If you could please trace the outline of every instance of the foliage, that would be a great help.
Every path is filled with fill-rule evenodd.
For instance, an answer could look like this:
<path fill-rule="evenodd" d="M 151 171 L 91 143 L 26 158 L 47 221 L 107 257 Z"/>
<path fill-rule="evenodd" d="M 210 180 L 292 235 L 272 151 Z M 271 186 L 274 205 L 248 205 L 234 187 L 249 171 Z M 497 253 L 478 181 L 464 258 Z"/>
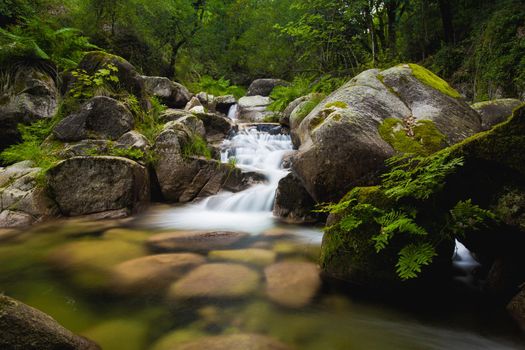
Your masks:
<path fill-rule="evenodd" d="M 405 280 L 418 277 L 418 276 L 421 271 L 422 266 L 428 265 L 432 263 L 433 259 L 437 254 L 433 246 L 429 243 L 423 242 L 425 243 L 410 244 L 402 248 L 399 253 L 399 259 L 396 265 L 396 272 L 402 280 Z"/>
<path fill-rule="evenodd" d="M 495 214 L 488 210 L 480 208 L 478 205 L 473 204 L 471 199 L 460 201 L 450 210 L 451 218 L 451 223 L 449 228 L 455 237 L 463 238 L 467 231 L 478 230 L 487 226 L 487 224 L 496 220 Z"/>
<path fill-rule="evenodd" d="M 263 120 L 264 123 L 278 123 L 280 118 L 280 115 L 277 113 L 273 113 L 264 117 Z"/>
<path fill-rule="evenodd" d="M 164 125 L 160 120 L 160 116 L 167 107 L 160 102 L 155 96 L 150 99 L 151 105 L 151 109 L 145 113 L 139 104 L 138 100 L 135 96 L 131 95 L 126 98 L 125 103 L 135 116 L 135 128 L 143 135 L 147 138 L 150 143 L 154 143 L 155 139 L 162 130 Z"/>
<path fill-rule="evenodd" d="M 197 93 L 202 91 L 215 96 L 234 95 L 237 99 L 245 95 L 246 91 L 245 89 L 239 86 L 233 85 L 230 84 L 230 81 L 223 78 L 215 79 L 207 75 L 203 75 L 198 81 L 194 83 L 190 83 L 189 85 L 193 92 Z"/>
<path fill-rule="evenodd" d="M 398 152 L 425 156 L 436 152 L 443 148 L 445 144 L 445 137 L 437 128 L 431 120 L 421 120 L 417 121 L 413 118 L 409 118 L 402 120 L 394 118 L 388 118 L 383 121 L 378 130 L 382 138 L 394 148 Z"/>
<path fill-rule="evenodd" d="M 183 157 L 188 158 L 195 156 L 202 156 L 208 158 L 206 159 L 211 159 L 211 152 L 207 144 L 206 140 L 199 136 L 200 135 L 195 135 L 191 141 L 187 143 L 183 143 L 182 150 Z"/>
<path fill-rule="evenodd" d="M 110 91 L 114 85 L 120 81 L 117 75 L 118 69 L 114 64 L 106 64 L 105 66 L 97 70 L 93 75 L 89 75 L 86 70 L 81 69 L 77 69 L 71 72 L 72 75 L 75 79 L 73 86 L 69 91 L 69 94 L 74 98 L 81 100 L 85 100 L 96 96 L 103 95 L 105 91 Z"/>

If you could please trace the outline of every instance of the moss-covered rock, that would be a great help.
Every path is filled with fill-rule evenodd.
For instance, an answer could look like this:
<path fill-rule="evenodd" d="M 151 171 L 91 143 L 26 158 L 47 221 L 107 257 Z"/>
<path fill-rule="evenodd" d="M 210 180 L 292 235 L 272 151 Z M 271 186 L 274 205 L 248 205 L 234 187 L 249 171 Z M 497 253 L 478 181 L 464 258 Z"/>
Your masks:
<path fill-rule="evenodd" d="M 484 130 L 488 130 L 493 126 L 506 120 L 512 115 L 513 110 L 522 104 L 523 102 L 517 99 L 495 99 L 497 100 L 485 101 L 476 103 L 471 105 L 472 108 L 480 114 L 482 122 L 482 126 Z"/>

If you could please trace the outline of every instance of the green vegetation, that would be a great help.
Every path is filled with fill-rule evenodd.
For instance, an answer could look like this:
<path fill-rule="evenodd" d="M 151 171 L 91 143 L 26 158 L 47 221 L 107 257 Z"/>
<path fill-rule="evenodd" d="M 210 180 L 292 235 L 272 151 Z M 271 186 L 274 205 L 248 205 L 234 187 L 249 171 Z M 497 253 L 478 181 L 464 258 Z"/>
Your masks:
<path fill-rule="evenodd" d="M 208 159 L 211 159 L 211 152 L 207 144 L 206 140 L 196 134 L 191 141 L 183 144 L 182 149 L 182 153 L 185 158 L 189 158 L 195 156 L 202 156 Z"/>
<path fill-rule="evenodd" d="M 427 69 L 419 65 L 415 64 L 409 64 L 413 74 L 416 78 L 425 84 L 451 97 L 455 98 L 459 98 L 462 96 L 454 89 L 445 81 Z"/>
<path fill-rule="evenodd" d="M 401 120 L 394 118 L 388 118 L 383 121 L 378 130 L 382 138 L 394 148 L 398 152 L 419 155 L 429 155 L 438 151 L 445 146 L 445 137 L 437 128 L 431 120 L 422 120 L 416 121 L 414 117 Z"/>
<path fill-rule="evenodd" d="M 326 104 L 324 108 L 327 109 L 334 107 L 337 108 L 344 109 L 348 108 L 348 104 L 344 103 L 346 102 L 338 101 L 333 101 L 335 102 L 331 102 L 327 104 Z"/>
<path fill-rule="evenodd" d="M 206 75 L 200 78 L 197 82 L 191 83 L 187 86 L 195 93 L 198 93 L 202 91 L 215 96 L 233 95 L 237 98 L 243 97 L 246 93 L 246 89 L 235 85 L 231 85 L 229 80 L 227 80 L 222 77 L 218 79 L 215 79 L 210 76 Z"/>
<path fill-rule="evenodd" d="M 102 68 L 98 69 L 94 74 L 89 75 L 86 70 L 77 69 L 72 71 L 71 74 L 75 79 L 74 83 L 69 93 L 74 99 L 85 100 L 96 96 L 111 95 L 115 90 L 115 85 L 120 81 L 116 74 L 118 72 L 118 68 L 112 64 L 107 64 Z"/>
<path fill-rule="evenodd" d="M 298 110 L 295 113 L 294 118 L 299 122 L 301 121 L 325 98 L 325 95 L 321 93 L 315 93 L 310 95 L 309 94 L 308 100 L 302 103 L 298 106 Z"/>
<path fill-rule="evenodd" d="M 274 113 L 269 115 L 268 115 L 263 118 L 263 122 L 268 123 L 278 123 L 280 118 L 280 115 L 278 113 Z"/>

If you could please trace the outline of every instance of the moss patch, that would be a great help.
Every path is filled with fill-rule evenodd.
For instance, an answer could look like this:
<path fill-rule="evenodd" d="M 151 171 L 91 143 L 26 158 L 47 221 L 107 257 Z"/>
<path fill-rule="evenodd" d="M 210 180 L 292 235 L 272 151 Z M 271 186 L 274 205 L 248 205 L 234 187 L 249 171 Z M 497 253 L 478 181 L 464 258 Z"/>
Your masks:
<path fill-rule="evenodd" d="M 416 64 L 409 64 L 413 74 L 418 80 L 427 85 L 451 97 L 460 99 L 461 95 L 445 81 L 438 76 L 433 73 L 425 68 Z"/>
<path fill-rule="evenodd" d="M 334 101 L 325 105 L 325 107 L 326 109 L 334 107 L 338 108 L 345 109 L 349 107 L 348 104 L 342 101 Z"/>

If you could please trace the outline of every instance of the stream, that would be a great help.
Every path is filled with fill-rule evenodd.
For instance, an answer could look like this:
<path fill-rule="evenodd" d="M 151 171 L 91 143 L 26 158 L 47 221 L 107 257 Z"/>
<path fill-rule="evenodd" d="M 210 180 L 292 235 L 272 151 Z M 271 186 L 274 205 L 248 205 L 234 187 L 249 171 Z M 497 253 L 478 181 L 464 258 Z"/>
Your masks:
<path fill-rule="evenodd" d="M 440 293 L 421 297 L 409 302 L 392 300 L 352 291 L 332 281 L 325 281 L 309 305 L 293 308 L 285 307 L 268 299 L 265 294 L 264 264 L 249 265 L 261 275 L 257 291 L 242 298 L 210 298 L 194 300 L 173 300 L 153 284 L 136 291 L 115 288 L 112 272 L 114 266 L 131 259 L 154 254 L 144 242 L 159 233 L 189 230 L 244 232 L 248 234 L 242 245 L 230 249 L 252 248 L 271 252 L 277 261 L 317 262 L 322 236 L 321 228 L 285 224 L 271 214 L 278 181 L 289 171 L 282 168 L 283 157 L 292 150 L 290 136 L 281 134 L 273 135 L 254 126 L 239 126 L 239 132 L 222 144 L 221 161 L 235 165 L 245 171 L 256 171 L 266 175 L 267 181 L 237 193 L 223 192 L 200 201 L 183 205 L 157 205 L 132 220 L 90 222 L 74 219 L 48 222 L 32 227 L 14 238 L 0 243 L 0 291 L 48 313 L 66 327 L 97 342 L 106 350 L 161 350 L 176 349 L 176 344 L 210 335 L 241 333 L 254 333 L 269 336 L 300 350 L 355 350 L 486 349 L 525 349 L 523 336 L 499 305 L 492 305 L 468 289 L 453 295 L 439 297 Z M 476 268 L 464 247 L 460 247 L 456 265 Z M 217 262 L 212 254 L 200 253 L 209 262 Z M 469 278 L 458 276 L 458 286 Z"/>

